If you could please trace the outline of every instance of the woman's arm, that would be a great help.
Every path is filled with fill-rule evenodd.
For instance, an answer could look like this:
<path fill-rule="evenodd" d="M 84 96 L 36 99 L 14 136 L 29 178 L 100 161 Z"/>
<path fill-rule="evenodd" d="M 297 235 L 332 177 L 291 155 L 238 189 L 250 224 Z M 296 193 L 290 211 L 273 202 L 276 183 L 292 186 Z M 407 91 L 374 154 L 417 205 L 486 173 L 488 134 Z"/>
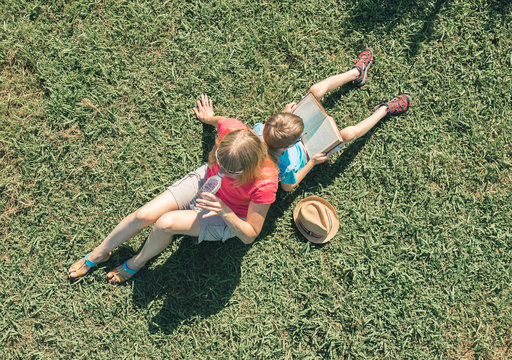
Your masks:
<path fill-rule="evenodd" d="M 290 191 L 296 187 L 304 178 L 315 165 L 322 163 L 326 161 L 328 157 L 323 153 L 319 153 L 311 158 L 306 164 L 304 167 L 299 170 L 296 174 L 297 182 L 294 184 L 286 184 L 281 182 L 281 188 L 285 191 Z"/>
<path fill-rule="evenodd" d="M 270 207 L 270 204 L 256 204 L 251 202 L 249 206 L 247 218 L 245 221 L 241 219 L 233 212 L 227 213 L 222 215 L 223 219 L 234 234 L 245 244 L 251 244 L 261 232 L 267 213 Z"/>
<path fill-rule="evenodd" d="M 225 118 L 221 116 L 215 116 L 213 109 L 212 100 L 205 94 L 201 94 L 201 100 L 197 99 L 197 108 L 193 108 L 193 110 L 198 119 L 202 122 L 209 125 L 216 126 L 217 122 Z"/>
<path fill-rule="evenodd" d="M 221 216 L 234 235 L 238 237 L 244 244 L 251 244 L 261 232 L 270 204 L 256 204 L 250 201 L 247 218 L 245 221 L 241 219 L 220 199 L 214 195 L 209 193 L 204 193 L 202 194 L 203 199 L 198 199 L 197 202 L 198 206 L 211 212 L 203 216 L 206 217 L 217 215 Z"/>

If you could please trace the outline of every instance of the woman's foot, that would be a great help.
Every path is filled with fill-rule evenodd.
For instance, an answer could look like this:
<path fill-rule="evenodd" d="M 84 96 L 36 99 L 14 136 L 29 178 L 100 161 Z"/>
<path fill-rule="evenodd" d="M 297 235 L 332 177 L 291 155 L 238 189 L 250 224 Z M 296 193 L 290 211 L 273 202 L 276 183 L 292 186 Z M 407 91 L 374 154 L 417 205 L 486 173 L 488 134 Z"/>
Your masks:
<path fill-rule="evenodd" d="M 354 66 L 354 68 L 359 70 L 359 76 L 354 80 L 352 82 L 354 86 L 359 87 L 365 85 L 367 78 L 367 72 L 370 68 L 374 62 L 374 59 L 372 50 L 368 48 L 364 48 L 359 55 Z"/>
<path fill-rule="evenodd" d="M 94 267 L 98 264 L 103 263 L 109 260 L 111 256 L 111 253 L 109 253 L 104 257 L 98 261 L 94 262 L 89 259 L 90 252 L 86 256 L 75 263 L 69 268 L 68 273 L 68 278 L 71 280 L 76 280 L 85 275 Z"/>
<path fill-rule="evenodd" d="M 106 274 L 106 277 L 110 284 L 121 284 L 128 280 L 129 279 L 134 275 L 136 274 L 138 270 L 134 270 L 128 267 L 127 265 L 127 261 L 126 260 L 123 264 L 118 266 L 111 271 Z"/>
<path fill-rule="evenodd" d="M 374 112 L 384 105 L 387 109 L 387 116 L 394 116 L 399 115 L 403 113 L 409 109 L 412 100 L 410 96 L 406 94 L 402 94 L 394 98 L 386 103 L 379 104 L 373 108 L 373 112 Z"/>

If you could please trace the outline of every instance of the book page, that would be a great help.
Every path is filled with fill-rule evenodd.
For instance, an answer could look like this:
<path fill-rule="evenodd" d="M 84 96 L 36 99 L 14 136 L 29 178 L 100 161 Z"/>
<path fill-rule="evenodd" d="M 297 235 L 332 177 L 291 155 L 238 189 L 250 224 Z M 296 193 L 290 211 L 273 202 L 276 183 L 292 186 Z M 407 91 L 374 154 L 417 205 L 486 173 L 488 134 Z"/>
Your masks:
<path fill-rule="evenodd" d="M 308 93 L 299 103 L 293 113 L 301 117 L 304 123 L 304 129 L 302 135 L 302 141 L 309 158 L 319 153 L 327 151 L 338 144 L 341 140 L 337 126 L 333 118 L 327 114 L 320 103 L 316 99 L 312 93 Z"/>
<path fill-rule="evenodd" d="M 337 127 L 332 118 L 326 118 L 316 128 L 311 129 L 309 133 L 304 133 L 302 141 L 308 154 L 310 158 L 315 155 L 319 153 L 327 151 L 340 142 L 339 131 Z"/>
<path fill-rule="evenodd" d="M 301 100 L 296 108 L 293 113 L 298 116 L 303 120 L 304 124 L 304 128 L 303 135 L 309 133 L 313 129 L 319 126 L 324 120 L 326 116 L 322 111 L 315 100 L 311 94 L 308 94 Z"/>

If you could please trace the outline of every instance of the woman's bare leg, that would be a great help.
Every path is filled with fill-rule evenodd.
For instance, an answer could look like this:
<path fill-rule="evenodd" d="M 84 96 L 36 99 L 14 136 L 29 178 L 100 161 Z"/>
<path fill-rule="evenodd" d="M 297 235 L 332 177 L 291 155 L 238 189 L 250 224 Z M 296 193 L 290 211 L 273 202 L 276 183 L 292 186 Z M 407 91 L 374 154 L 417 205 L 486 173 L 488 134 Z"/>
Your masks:
<path fill-rule="evenodd" d="M 136 271 L 143 267 L 150 259 L 159 254 L 170 244 L 175 234 L 180 234 L 192 236 L 199 236 L 200 224 L 198 215 L 195 211 L 189 210 L 182 210 L 180 211 L 173 211 L 163 214 L 156 222 L 151 233 L 141 251 L 126 262 L 126 266 L 130 269 Z M 119 283 L 129 278 L 134 274 L 129 274 L 124 271 L 121 266 L 108 273 L 106 278 L 112 283 Z"/>
<path fill-rule="evenodd" d="M 97 262 L 105 258 L 109 252 L 136 235 L 144 228 L 154 223 L 164 214 L 170 211 L 177 210 L 178 206 L 171 192 L 166 191 L 155 198 L 134 212 L 124 218 L 103 241 L 100 245 L 95 248 L 89 255 L 89 260 L 93 262 Z M 69 278 L 76 278 L 76 276 L 74 264 L 69 270 Z M 89 267 L 84 264 L 87 271 Z"/>

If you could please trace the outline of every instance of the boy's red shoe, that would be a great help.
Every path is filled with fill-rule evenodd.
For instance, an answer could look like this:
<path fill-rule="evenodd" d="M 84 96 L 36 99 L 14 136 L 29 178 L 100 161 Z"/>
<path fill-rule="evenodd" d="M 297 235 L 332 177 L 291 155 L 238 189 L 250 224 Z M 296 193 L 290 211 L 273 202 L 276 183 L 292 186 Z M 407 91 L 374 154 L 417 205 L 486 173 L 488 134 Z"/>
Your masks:
<path fill-rule="evenodd" d="M 392 116 L 399 115 L 403 113 L 408 110 L 411 104 L 411 97 L 407 94 L 403 94 L 394 98 L 386 103 L 381 103 L 374 107 L 373 112 L 374 112 L 382 106 L 387 106 L 387 115 Z"/>
<path fill-rule="evenodd" d="M 366 82 L 367 78 L 367 73 L 370 68 L 374 62 L 374 59 L 372 50 L 368 48 L 364 48 L 357 58 L 356 64 L 352 67 L 358 69 L 360 73 L 358 77 L 354 80 L 352 82 L 354 86 L 359 87 L 363 86 Z"/>

